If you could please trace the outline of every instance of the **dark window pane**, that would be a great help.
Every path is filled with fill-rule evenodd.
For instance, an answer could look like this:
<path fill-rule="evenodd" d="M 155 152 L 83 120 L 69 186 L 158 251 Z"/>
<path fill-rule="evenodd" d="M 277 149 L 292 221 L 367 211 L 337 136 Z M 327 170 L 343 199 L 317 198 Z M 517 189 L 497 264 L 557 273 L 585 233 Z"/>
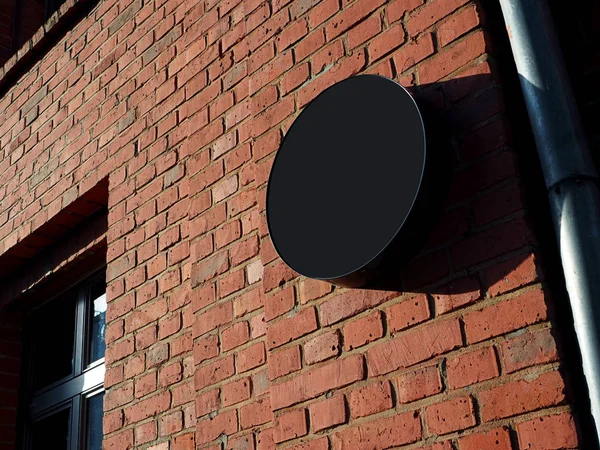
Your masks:
<path fill-rule="evenodd" d="M 70 292 L 48 303 L 35 312 L 30 332 L 33 333 L 33 366 L 34 388 L 38 390 L 55 382 L 73 373 L 73 360 L 75 333 L 75 320 L 76 296 L 74 292 Z"/>
<path fill-rule="evenodd" d="M 43 419 L 37 421 L 32 424 L 32 450 L 66 450 L 68 447 L 69 423 L 70 417 L 70 408 L 62 410 Z"/>
<path fill-rule="evenodd" d="M 105 321 L 107 304 L 104 284 L 104 280 L 92 284 L 91 293 L 91 304 L 89 309 L 91 314 L 90 339 L 90 363 L 95 361 L 104 357 L 105 347 L 105 331 L 106 325 Z"/>
<path fill-rule="evenodd" d="M 87 408 L 88 419 L 87 430 L 87 450 L 102 450 L 102 445 L 103 431 L 102 427 L 103 409 L 103 401 L 104 393 L 102 393 L 89 398 Z"/>

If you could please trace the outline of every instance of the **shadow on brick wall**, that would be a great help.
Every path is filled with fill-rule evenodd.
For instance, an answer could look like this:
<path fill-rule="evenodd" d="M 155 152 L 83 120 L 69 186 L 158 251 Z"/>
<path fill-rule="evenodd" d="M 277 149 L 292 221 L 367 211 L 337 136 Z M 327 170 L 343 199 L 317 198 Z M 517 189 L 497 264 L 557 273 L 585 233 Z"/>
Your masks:
<path fill-rule="evenodd" d="M 451 178 L 439 221 L 421 225 L 432 228 L 428 242 L 419 243 L 420 252 L 403 268 L 391 270 L 380 280 L 367 288 L 407 292 L 424 292 L 435 295 L 449 295 L 464 294 L 464 302 L 476 301 L 488 292 L 492 295 L 497 295 L 540 280 L 542 275 L 536 253 L 536 235 L 530 223 L 531 212 L 522 181 L 530 161 L 521 161 L 535 156 L 535 149 L 529 141 L 524 145 L 514 140 L 507 119 L 505 94 L 497 81 L 489 74 L 490 68 L 487 62 L 477 66 L 473 71 L 489 73 L 471 74 L 468 70 L 465 76 L 448 81 L 408 88 L 421 107 L 434 112 L 441 124 L 441 133 L 448 133 L 449 143 L 445 150 L 451 153 Z"/>

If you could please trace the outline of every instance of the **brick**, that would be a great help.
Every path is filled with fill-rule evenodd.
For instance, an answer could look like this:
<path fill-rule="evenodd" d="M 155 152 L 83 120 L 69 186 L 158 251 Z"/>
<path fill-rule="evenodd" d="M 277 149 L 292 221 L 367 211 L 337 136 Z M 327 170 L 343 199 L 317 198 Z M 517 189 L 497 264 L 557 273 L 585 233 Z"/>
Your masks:
<path fill-rule="evenodd" d="M 183 415 L 181 411 L 177 411 L 161 417 L 159 423 L 159 432 L 160 436 L 169 436 L 182 430 L 183 428 Z"/>
<path fill-rule="evenodd" d="M 407 43 L 392 54 L 392 57 L 397 73 L 402 73 L 411 68 L 426 58 L 434 53 L 434 48 L 431 34 L 427 34 Z"/>
<path fill-rule="evenodd" d="M 264 271 L 264 267 L 261 261 L 259 260 L 246 266 L 246 279 L 250 285 L 262 280 L 263 275 Z"/>
<path fill-rule="evenodd" d="M 199 394 L 195 396 L 196 412 L 197 417 L 201 417 L 212 412 L 217 410 L 220 405 L 220 395 L 219 389 L 215 389 Z"/>
<path fill-rule="evenodd" d="M 347 450 L 351 449 L 362 450 L 400 446 L 420 440 L 422 435 L 421 424 L 418 413 L 416 412 L 401 413 L 388 418 L 383 418 L 341 431 L 333 434 L 332 438 L 333 450 Z"/>
<path fill-rule="evenodd" d="M 558 360 L 558 356 L 555 339 L 552 335 L 550 330 L 546 329 L 538 331 L 529 332 L 504 342 L 500 346 L 500 352 L 503 369 L 505 373 L 511 373 L 524 368 L 535 365 L 542 364 Z"/>
<path fill-rule="evenodd" d="M 325 27 L 327 39 L 331 40 L 341 34 L 366 17 L 384 3 L 382 0 L 374 0 L 367 2 L 357 2 L 347 7 L 331 21 Z"/>
<path fill-rule="evenodd" d="M 277 384 L 271 385 L 271 402 L 274 410 L 280 409 L 315 397 L 331 390 L 346 386 L 356 381 L 363 379 L 365 374 L 362 355 L 355 355 L 341 360 L 336 360 L 325 365 L 301 374 L 287 381 Z"/>
<path fill-rule="evenodd" d="M 541 321 L 547 319 L 547 308 L 543 291 L 539 290 L 532 290 L 513 298 L 485 308 L 485 309 L 467 314 L 464 319 L 466 334 L 469 343 L 477 342 L 509 332 Z"/>
<path fill-rule="evenodd" d="M 244 378 L 225 385 L 222 388 L 222 399 L 224 407 L 233 405 L 242 401 L 249 399 L 251 394 L 250 382 L 250 378 Z"/>
<path fill-rule="evenodd" d="M 445 21 L 439 26 L 437 31 L 438 41 L 442 46 L 444 46 L 476 27 L 479 23 L 479 17 L 475 5 L 470 5 L 455 14 Z"/>
<path fill-rule="evenodd" d="M 267 299 L 265 305 L 265 319 L 268 321 L 280 316 L 289 311 L 294 307 L 295 301 L 294 288 L 290 286 Z"/>
<path fill-rule="evenodd" d="M 407 29 L 411 36 L 421 32 L 438 21 L 449 15 L 453 11 L 465 4 L 468 0 L 438 0 L 428 3 L 425 7 L 421 8 L 418 12 L 411 14 L 407 24 Z"/>
<path fill-rule="evenodd" d="M 323 44 L 325 43 L 325 39 L 323 29 L 320 29 L 313 32 L 299 42 L 294 48 L 293 53 L 294 51 L 295 61 L 297 62 L 301 61 L 318 50 L 322 48 Z"/>
<path fill-rule="evenodd" d="M 392 333 L 397 332 L 428 319 L 430 314 L 427 296 L 423 294 L 413 298 L 407 299 L 387 309 L 386 313 L 388 324 L 388 328 Z"/>
<path fill-rule="evenodd" d="M 484 36 L 482 32 L 474 32 L 451 46 L 445 47 L 445 50 L 437 54 L 419 66 L 418 70 L 421 83 L 433 83 L 448 75 L 469 62 L 486 52 L 486 44 Z"/>
<path fill-rule="evenodd" d="M 370 376 L 382 375 L 401 368 L 405 368 L 449 351 L 462 345 L 462 339 L 459 322 L 453 319 L 428 325 L 402 334 L 393 340 L 376 345 L 370 348 L 367 353 L 367 361 Z"/>
<path fill-rule="evenodd" d="M 305 279 L 300 283 L 299 288 L 299 292 L 300 300 L 301 304 L 305 304 L 310 301 L 316 299 L 320 298 L 329 293 L 332 292 L 333 288 L 331 284 L 323 281 L 311 279 Z"/>
<path fill-rule="evenodd" d="M 448 284 L 440 290 L 439 294 L 434 294 L 435 307 L 438 314 L 443 314 L 472 303 L 480 299 L 482 294 L 479 282 L 475 277 L 463 277 Z"/>
<path fill-rule="evenodd" d="M 243 429 L 247 429 L 266 423 L 273 421 L 273 413 L 271 407 L 271 403 L 268 396 L 256 400 L 253 402 L 240 408 L 240 427 Z"/>
<path fill-rule="evenodd" d="M 213 418 L 202 419 L 197 422 L 196 429 L 196 444 L 202 445 L 215 440 L 222 434 L 230 435 L 238 431 L 238 425 L 237 410 L 231 410 L 229 411 L 220 413 Z"/>
<path fill-rule="evenodd" d="M 283 29 L 279 35 L 276 40 L 277 51 L 281 52 L 288 48 L 297 42 L 301 39 L 308 34 L 308 28 L 305 20 L 293 22 L 290 26 Z"/>
<path fill-rule="evenodd" d="M 227 324 L 231 322 L 233 318 L 233 306 L 231 301 L 227 301 L 209 309 L 206 311 L 197 315 L 193 327 L 194 337 L 197 337 L 207 333 L 219 327 L 219 326 Z"/>
<path fill-rule="evenodd" d="M 401 24 L 398 24 L 391 27 L 387 30 L 375 37 L 368 47 L 368 52 L 371 59 L 375 61 L 399 47 L 405 42 L 405 33 Z"/>
<path fill-rule="evenodd" d="M 145 419 L 166 411 L 169 407 L 171 398 L 169 391 L 164 393 L 155 395 L 142 400 L 131 406 L 124 409 L 125 417 L 125 425 L 136 423 Z"/>
<path fill-rule="evenodd" d="M 454 431 L 466 429 L 476 425 L 476 419 L 474 413 L 472 398 L 468 396 L 457 398 L 438 404 L 431 406 L 426 409 L 426 417 L 428 425 L 428 429 L 435 434 L 444 434 Z"/>
<path fill-rule="evenodd" d="M 249 339 L 249 329 L 248 322 L 239 322 L 228 328 L 222 331 L 221 337 L 222 347 L 223 351 L 228 351 L 247 342 Z"/>
<path fill-rule="evenodd" d="M 294 101 L 292 97 L 286 96 L 256 117 L 254 119 L 252 134 L 255 138 L 263 134 L 263 133 L 272 129 L 293 113 L 295 109 Z"/>
<path fill-rule="evenodd" d="M 339 395 L 313 404 L 309 408 L 310 416 L 310 420 L 313 432 L 320 431 L 346 422 L 346 409 L 343 395 Z"/>
<path fill-rule="evenodd" d="M 480 432 L 463 437 L 459 439 L 459 446 L 460 450 L 479 450 L 483 448 L 493 450 L 512 450 L 509 432 L 507 428 L 502 427 L 490 430 L 486 432 Z"/>
<path fill-rule="evenodd" d="M 268 363 L 269 379 L 272 380 L 301 369 L 301 364 L 300 347 L 296 345 L 292 347 L 275 352 L 269 352 L 268 359 Z"/>
<path fill-rule="evenodd" d="M 216 357 L 219 353 L 218 335 L 211 335 L 198 340 L 194 344 L 193 350 L 194 356 L 194 363 L 199 364 L 206 360 Z"/>
<path fill-rule="evenodd" d="M 264 295 L 261 288 L 256 288 L 242 294 L 234 299 L 234 313 L 235 317 L 241 317 L 246 314 L 256 310 L 263 306 L 264 300 Z"/>
<path fill-rule="evenodd" d="M 219 182 L 215 184 L 212 190 L 213 200 L 216 203 L 221 201 L 230 196 L 237 191 L 239 185 L 237 176 L 234 175 Z"/>
<path fill-rule="evenodd" d="M 489 284 L 488 292 L 493 296 L 499 295 L 534 282 L 540 278 L 537 260 L 533 253 L 528 255 L 520 255 L 502 263 L 497 264 L 486 269 L 485 273 L 486 279 Z"/>
<path fill-rule="evenodd" d="M 231 377 L 235 373 L 234 360 L 233 354 L 201 367 L 197 370 L 194 376 L 195 386 L 197 390 L 201 389 L 214 384 Z"/>
<path fill-rule="evenodd" d="M 250 320 L 251 339 L 256 339 L 265 335 L 266 335 L 266 322 L 264 318 L 264 314 L 262 313 L 252 317 Z"/>
<path fill-rule="evenodd" d="M 354 349 L 376 340 L 383 336 L 383 330 L 382 315 L 380 311 L 374 311 L 374 312 L 366 316 L 348 323 L 343 327 L 344 343 L 344 347 L 346 351 Z"/>
<path fill-rule="evenodd" d="M 499 371 L 493 347 L 487 347 L 482 349 L 462 354 L 453 358 L 447 359 L 446 369 L 448 381 L 448 385 L 451 389 L 455 389 L 486 380 L 499 376 Z"/>
<path fill-rule="evenodd" d="M 103 447 L 107 450 L 124 450 L 128 448 L 132 448 L 134 443 L 134 433 L 133 429 L 129 429 L 117 433 L 110 437 L 105 439 L 103 443 Z"/>
<path fill-rule="evenodd" d="M 250 89 L 249 91 L 250 95 L 253 95 L 261 89 L 279 77 L 293 66 L 292 51 L 287 51 L 274 59 L 270 62 L 261 68 L 250 77 L 249 84 Z"/>
<path fill-rule="evenodd" d="M 287 448 L 290 450 L 329 450 L 329 443 L 326 437 L 322 437 L 324 438 L 319 438 L 308 441 L 297 445 L 293 445 Z"/>
<path fill-rule="evenodd" d="M 133 383 L 131 383 L 109 390 L 106 394 L 104 400 L 104 404 L 107 411 L 109 411 L 124 405 L 130 402 L 134 397 L 134 390 Z"/>
<path fill-rule="evenodd" d="M 218 284 L 219 290 L 219 297 L 222 298 L 226 297 L 240 290 L 244 287 L 245 283 L 245 272 L 242 268 L 234 272 L 231 272 L 223 278 L 219 280 Z"/>
<path fill-rule="evenodd" d="M 348 45 L 350 49 L 355 48 L 367 41 L 381 32 L 381 18 L 377 15 L 373 15 L 363 22 L 359 24 L 348 32 Z"/>
<path fill-rule="evenodd" d="M 576 448 L 579 444 L 576 430 L 573 418 L 569 412 L 563 412 L 563 413 L 550 416 L 539 417 L 535 419 L 523 422 L 517 425 L 518 438 L 520 448 L 531 450 L 550 450 L 568 448 Z"/>
<path fill-rule="evenodd" d="M 192 271 L 191 275 L 192 281 L 192 286 L 195 287 L 227 271 L 229 267 L 228 257 L 226 252 L 220 252 L 208 259 L 203 261 L 192 266 Z"/>
<path fill-rule="evenodd" d="M 164 387 L 169 386 L 178 382 L 182 380 L 182 366 L 178 361 L 161 369 L 159 373 L 159 386 Z"/>
<path fill-rule="evenodd" d="M 261 431 L 257 434 L 257 450 L 275 450 L 275 444 L 273 440 L 273 428 L 268 428 Z"/>
<path fill-rule="evenodd" d="M 317 74 L 319 73 L 332 64 L 340 59 L 344 54 L 344 48 L 343 44 L 341 40 L 338 40 L 328 45 L 314 55 L 312 59 L 312 64 L 311 66 L 313 75 Z"/>
<path fill-rule="evenodd" d="M 511 416 L 562 403 L 565 398 L 564 390 L 565 386 L 562 377 L 557 371 L 544 373 L 536 377 L 531 377 L 527 379 L 514 381 L 483 391 L 479 393 L 479 404 L 482 420 L 486 422 L 492 420 Z"/>
<path fill-rule="evenodd" d="M 236 356 L 236 360 L 238 373 L 242 373 L 257 367 L 265 363 L 266 361 L 266 357 L 265 350 L 263 342 L 259 342 L 239 352 Z"/>
<path fill-rule="evenodd" d="M 392 23 L 403 17 L 405 13 L 413 10 L 424 3 L 424 0 L 395 0 L 389 4 L 386 9 L 387 18 L 389 23 Z"/>
<path fill-rule="evenodd" d="M 269 349 L 275 348 L 292 341 L 309 333 L 317 329 L 316 313 L 314 308 L 310 307 L 297 312 L 294 316 L 283 319 L 270 325 L 267 331 L 267 345 Z"/>
<path fill-rule="evenodd" d="M 218 249 L 223 247 L 240 238 L 241 236 L 241 224 L 239 220 L 236 220 L 227 224 L 226 224 L 221 228 L 216 231 L 214 236 L 216 248 Z"/>
<path fill-rule="evenodd" d="M 397 378 L 398 401 L 401 403 L 407 403 L 437 394 L 441 392 L 443 388 L 440 372 L 438 366 L 429 366 L 424 368 L 402 374 Z"/>
<path fill-rule="evenodd" d="M 279 443 L 306 435 L 308 432 L 307 418 L 305 409 L 300 409 L 283 414 L 277 417 L 274 428 L 273 437 L 275 443 Z"/>
<path fill-rule="evenodd" d="M 394 297 L 398 293 L 390 291 L 355 290 L 346 292 L 342 294 L 331 298 L 321 303 L 319 309 L 320 317 L 320 321 L 323 326 L 331 325 L 348 318 L 365 310 L 376 306 Z"/>
<path fill-rule="evenodd" d="M 383 381 L 366 386 L 357 390 L 352 391 L 349 397 L 350 411 L 352 418 L 358 418 L 378 413 L 384 411 L 393 407 L 392 390 L 389 381 Z"/>
<path fill-rule="evenodd" d="M 309 64 L 302 64 L 296 66 L 288 72 L 284 74 L 280 82 L 280 86 L 281 94 L 285 95 L 294 90 L 308 80 L 310 76 Z"/>
<path fill-rule="evenodd" d="M 339 331 L 333 331 L 318 336 L 306 342 L 303 347 L 305 360 L 307 364 L 314 364 L 338 356 L 341 350 Z"/>

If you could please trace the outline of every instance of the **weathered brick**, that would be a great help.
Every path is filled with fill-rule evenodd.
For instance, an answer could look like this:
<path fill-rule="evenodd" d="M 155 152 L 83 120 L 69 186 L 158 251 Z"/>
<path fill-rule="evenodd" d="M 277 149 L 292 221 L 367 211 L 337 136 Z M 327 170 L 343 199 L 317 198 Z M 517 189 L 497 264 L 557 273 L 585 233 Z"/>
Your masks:
<path fill-rule="evenodd" d="M 248 399 L 250 398 L 251 391 L 250 378 L 243 378 L 241 379 L 227 384 L 222 387 L 222 399 L 224 407 L 232 405 Z"/>
<path fill-rule="evenodd" d="M 304 357 L 307 364 L 314 364 L 334 357 L 338 355 L 341 349 L 340 346 L 340 337 L 337 331 L 324 333 L 306 342 L 303 347 Z"/>
<path fill-rule="evenodd" d="M 354 349 L 380 338 L 383 336 L 383 332 L 382 315 L 380 311 L 376 311 L 368 315 L 359 319 L 350 322 L 345 325 L 343 329 L 344 341 L 344 347 L 346 351 Z"/>
<path fill-rule="evenodd" d="M 483 422 L 511 416 L 538 409 L 563 403 L 565 396 L 564 392 L 565 386 L 562 377 L 557 371 L 545 373 L 533 378 L 509 382 L 505 384 L 483 391 L 479 393 L 479 406 Z"/>
<path fill-rule="evenodd" d="M 291 317 L 283 319 L 275 323 L 271 324 L 267 331 L 267 344 L 270 349 L 275 348 L 291 341 L 307 334 L 317 329 L 316 313 L 314 308 L 310 307 L 302 310 Z"/>
<path fill-rule="evenodd" d="M 196 426 L 196 443 L 201 445 L 215 440 L 222 434 L 232 434 L 238 431 L 238 425 L 237 410 L 232 410 L 215 415 L 215 418 L 200 419 Z"/>
<path fill-rule="evenodd" d="M 402 334 L 393 340 L 376 345 L 368 350 L 367 359 L 370 376 L 378 376 L 401 368 L 405 368 L 458 347 L 462 344 L 462 338 L 458 321 L 453 319 L 424 326 Z"/>
<path fill-rule="evenodd" d="M 448 381 L 448 385 L 451 389 L 455 389 L 499 376 L 499 371 L 493 347 L 487 347 L 482 349 L 462 354 L 453 358 L 447 359 L 446 369 Z"/>
<path fill-rule="evenodd" d="M 305 409 L 300 409 L 283 414 L 277 417 L 274 428 L 273 437 L 275 443 L 279 443 L 306 435 L 308 432 L 308 427 L 306 411 Z"/>
<path fill-rule="evenodd" d="M 484 448 L 498 450 L 512 450 L 512 447 L 509 433 L 507 428 L 497 428 L 484 432 L 480 432 L 463 437 L 459 439 L 459 446 L 460 450 L 478 450 Z"/>
<path fill-rule="evenodd" d="M 454 431 L 467 429 L 477 424 L 474 411 L 472 398 L 468 396 L 456 398 L 439 404 L 432 405 L 426 409 L 426 417 L 428 425 L 428 429 L 435 434 L 444 434 Z"/>
<path fill-rule="evenodd" d="M 464 320 L 467 339 L 469 343 L 477 342 L 512 331 L 520 328 L 547 319 L 547 307 L 543 291 L 535 289 L 520 295 L 512 299 L 503 301 L 479 311 L 472 312 L 466 315 Z"/>
<path fill-rule="evenodd" d="M 404 329 L 415 324 L 422 322 L 428 319 L 430 316 L 428 301 L 426 295 L 422 295 L 405 300 L 387 309 L 386 313 L 388 324 L 388 329 L 393 333 Z"/>
<path fill-rule="evenodd" d="M 534 450 L 549 449 L 576 448 L 579 444 L 573 418 L 570 413 L 565 412 L 554 415 L 541 417 L 518 424 L 517 428 L 519 444 L 520 448 Z"/>
<path fill-rule="evenodd" d="M 346 411 L 344 397 L 345 396 L 339 395 L 313 404 L 309 407 L 311 424 L 313 432 L 315 432 L 341 424 L 346 422 Z"/>
<path fill-rule="evenodd" d="M 274 352 L 269 352 L 268 361 L 269 379 L 273 380 L 280 377 L 300 369 L 302 364 L 301 361 L 300 350 L 300 346 L 295 346 Z"/>
<path fill-rule="evenodd" d="M 392 408 L 393 404 L 391 384 L 387 381 L 372 384 L 351 392 L 349 398 L 350 410 L 352 418 L 358 418 L 378 413 L 386 410 Z"/>
<path fill-rule="evenodd" d="M 334 450 L 359 449 L 386 448 L 392 446 L 399 446 L 414 442 L 420 439 L 422 434 L 421 423 L 417 412 L 409 412 L 407 413 L 398 414 L 388 418 L 383 418 L 341 431 L 333 434 L 332 439 Z"/>
<path fill-rule="evenodd" d="M 438 366 L 429 366 L 424 368 L 402 374 L 397 378 L 398 396 L 399 403 L 407 403 L 440 393 L 443 388 L 440 372 Z"/>
<path fill-rule="evenodd" d="M 534 365 L 541 364 L 557 360 L 558 356 L 555 339 L 552 335 L 550 330 L 546 329 L 527 333 L 506 341 L 501 344 L 500 349 L 501 358 L 503 369 L 506 373 L 511 373 L 524 368 Z"/>
<path fill-rule="evenodd" d="M 307 372 L 305 372 L 296 377 L 284 382 L 277 384 L 271 386 L 271 402 L 274 410 L 280 409 L 308 399 L 313 398 L 327 391 L 345 386 L 364 378 L 363 355 L 355 355 L 344 359 L 337 360 Z"/>

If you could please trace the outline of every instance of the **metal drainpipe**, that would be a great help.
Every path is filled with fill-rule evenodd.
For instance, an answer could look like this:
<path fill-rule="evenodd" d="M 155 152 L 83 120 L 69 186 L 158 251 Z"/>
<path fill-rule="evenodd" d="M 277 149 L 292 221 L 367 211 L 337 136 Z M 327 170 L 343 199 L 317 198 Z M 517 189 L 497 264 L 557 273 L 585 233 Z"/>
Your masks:
<path fill-rule="evenodd" d="M 600 193 L 598 189 L 598 176 L 592 162 L 550 13 L 545 0 L 500 0 L 501 5 L 535 140 L 544 175 L 568 293 L 572 309 L 575 330 L 581 351 L 584 373 L 588 386 L 592 413 L 597 435 L 600 430 Z"/>

